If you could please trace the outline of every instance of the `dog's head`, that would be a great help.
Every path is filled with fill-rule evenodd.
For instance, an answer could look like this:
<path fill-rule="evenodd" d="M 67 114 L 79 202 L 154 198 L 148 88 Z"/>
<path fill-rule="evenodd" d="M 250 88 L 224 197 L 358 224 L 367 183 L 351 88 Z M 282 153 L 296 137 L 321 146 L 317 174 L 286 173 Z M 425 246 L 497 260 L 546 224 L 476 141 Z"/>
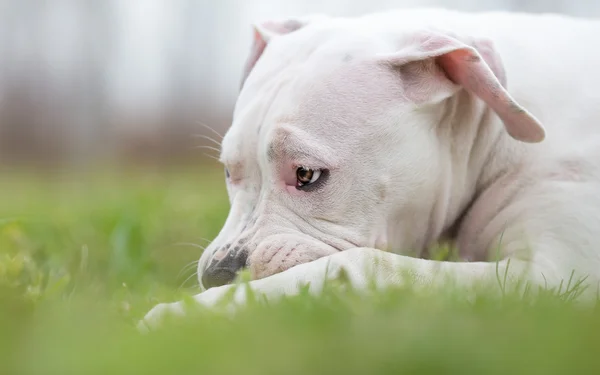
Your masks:
<path fill-rule="evenodd" d="M 521 141 L 538 142 L 545 136 L 542 126 L 512 99 L 504 87 L 504 69 L 491 43 L 474 39 L 468 44 L 444 33 L 422 30 L 392 36 L 377 30 L 377 26 L 319 16 L 296 20 L 266 22 L 254 27 L 254 44 L 243 75 L 241 91 L 235 107 L 233 123 L 223 139 L 220 159 L 225 167 L 226 183 L 231 204 L 230 213 L 220 233 L 202 255 L 198 269 L 201 283 L 207 288 L 231 282 L 240 268 L 249 267 L 255 278 L 261 278 L 333 253 L 355 247 L 393 248 L 397 250 L 419 250 L 448 225 L 446 212 L 452 209 L 453 190 L 447 188 L 452 174 L 450 159 L 457 146 L 455 136 L 461 133 L 459 122 L 480 121 L 490 107 L 501 120 L 509 135 Z"/>

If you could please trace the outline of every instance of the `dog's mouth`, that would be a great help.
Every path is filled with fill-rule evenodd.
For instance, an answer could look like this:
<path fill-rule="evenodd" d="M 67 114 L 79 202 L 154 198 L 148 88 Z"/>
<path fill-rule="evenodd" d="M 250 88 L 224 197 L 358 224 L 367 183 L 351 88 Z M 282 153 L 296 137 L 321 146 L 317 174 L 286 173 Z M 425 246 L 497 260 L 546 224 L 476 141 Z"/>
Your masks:
<path fill-rule="evenodd" d="M 324 240 L 317 239 L 302 233 L 286 233 L 272 235 L 262 240 L 255 246 L 226 245 L 216 251 L 205 267 L 201 270 L 200 281 L 204 289 L 208 289 L 232 283 L 240 272 L 245 269 L 249 269 L 253 279 L 257 279 L 269 276 L 286 270 L 297 265 L 310 262 L 319 258 L 333 254 L 357 246 L 353 243 L 343 240 L 332 238 Z"/>

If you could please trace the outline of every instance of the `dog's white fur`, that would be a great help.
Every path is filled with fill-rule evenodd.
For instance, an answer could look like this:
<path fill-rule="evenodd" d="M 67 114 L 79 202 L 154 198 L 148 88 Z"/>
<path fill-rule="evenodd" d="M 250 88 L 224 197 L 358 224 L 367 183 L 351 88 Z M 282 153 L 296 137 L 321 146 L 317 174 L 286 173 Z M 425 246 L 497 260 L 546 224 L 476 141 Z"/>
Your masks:
<path fill-rule="evenodd" d="M 256 24 L 254 43 L 235 110 L 233 124 L 223 140 L 221 158 L 230 175 L 227 182 L 232 207 L 222 231 L 200 258 L 199 278 L 211 264 L 244 252 L 255 279 L 248 286 L 269 298 L 297 293 L 304 283 L 317 293 L 327 278 L 344 269 L 354 287 L 365 288 L 368 275 L 374 275 L 379 287 L 403 283 L 398 267 L 410 270 L 416 286 L 444 285 L 445 277 L 452 277 L 461 288 L 470 289 L 505 272 L 509 280 L 522 278 L 533 286 L 556 287 L 573 276 L 595 286 L 600 280 L 600 35 L 600 22 L 554 15 L 532 15 L 496 12 L 474 14 L 438 9 L 418 9 L 372 14 L 357 18 L 312 17 Z M 296 166 L 330 170 L 329 179 L 314 191 L 299 191 L 294 187 Z M 459 249 L 461 262 L 441 262 L 426 259 L 428 248 L 441 240 L 452 239 Z M 213 287 L 195 297 L 198 302 L 210 306 L 233 286 Z M 167 311 L 182 311 L 180 302 L 157 305 L 144 319 L 150 325 Z M 235 301 L 243 303 L 245 292 L 235 294 Z"/>

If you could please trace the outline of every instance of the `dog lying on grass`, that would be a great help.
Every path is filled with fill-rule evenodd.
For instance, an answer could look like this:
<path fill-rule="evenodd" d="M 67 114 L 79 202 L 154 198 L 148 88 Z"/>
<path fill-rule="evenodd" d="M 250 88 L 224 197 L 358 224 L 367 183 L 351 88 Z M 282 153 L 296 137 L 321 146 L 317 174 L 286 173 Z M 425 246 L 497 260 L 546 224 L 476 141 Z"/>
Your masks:
<path fill-rule="evenodd" d="M 406 283 L 399 270 L 409 272 L 413 287 L 443 287 L 450 278 L 461 289 L 472 290 L 501 276 L 506 283 L 524 288 L 558 288 L 573 279 L 595 288 L 600 280 L 600 71 L 600 21 L 559 16 L 506 13 L 465 13 L 441 9 L 414 9 L 371 14 L 355 18 L 320 16 L 265 22 L 255 25 L 252 49 L 246 65 L 232 125 L 223 139 L 220 160 L 224 163 L 231 210 L 220 233 L 202 255 L 197 270 L 204 291 L 193 298 L 199 303 L 210 307 L 234 287 L 232 283 L 241 269 L 248 269 L 253 279 L 247 286 L 269 299 L 298 293 L 304 284 L 316 294 L 327 280 L 343 273 L 354 288 L 364 289 L 371 279 L 378 288 Z M 441 241 L 452 241 L 458 250 L 459 262 L 428 260 L 430 248 Z M 153 325 L 167 312 L 182 313 L 182 302 L 158 305 L 145 316 L 144 324 Z M 233 303 L 243 303 L 247 297 L 242 288 L 234 294 Z"/>

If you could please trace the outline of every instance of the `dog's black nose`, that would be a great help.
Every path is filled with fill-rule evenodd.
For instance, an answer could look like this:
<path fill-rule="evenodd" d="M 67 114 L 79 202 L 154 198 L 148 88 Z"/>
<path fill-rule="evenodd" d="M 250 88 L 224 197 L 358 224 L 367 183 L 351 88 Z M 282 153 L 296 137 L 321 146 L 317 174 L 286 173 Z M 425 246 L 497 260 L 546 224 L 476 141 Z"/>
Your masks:
<path fill-rule="evenodd" d="M 230 269 L 226 268 L 218 268 L 208 267 L 204 272 L 202 276 L 202 282 L 203 286 L 207 289 L 214 287 L 225 285 L 233 281 L 236 276 L 236 272 Z"/>
<path fill-rule="evenodd" d="M 248 252 L 239 247 L 235 247 L 222 259 L 213 263 L 208 267 L 204 271 L 201 279 L 203 286 L 207 289 L 231 283 L 235 279 L 237 272 L 243 268 L 246 264 Z"/>

